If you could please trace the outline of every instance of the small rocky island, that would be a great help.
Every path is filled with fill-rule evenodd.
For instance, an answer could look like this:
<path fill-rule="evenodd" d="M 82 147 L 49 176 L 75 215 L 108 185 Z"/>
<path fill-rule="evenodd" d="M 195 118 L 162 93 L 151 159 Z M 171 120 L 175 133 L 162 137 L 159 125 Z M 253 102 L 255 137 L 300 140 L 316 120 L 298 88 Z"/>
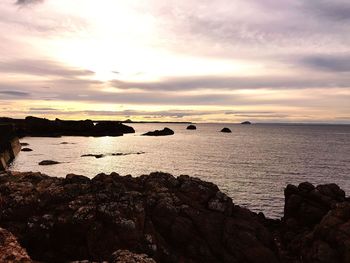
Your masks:
<path fill-rule="evenodd" d="M 151 131 L 143 134 L 143 136 L 165 136 L 174 135 L 174 131 L 169 128 L 165 127 L 164 129 L 160 130 Z"/>

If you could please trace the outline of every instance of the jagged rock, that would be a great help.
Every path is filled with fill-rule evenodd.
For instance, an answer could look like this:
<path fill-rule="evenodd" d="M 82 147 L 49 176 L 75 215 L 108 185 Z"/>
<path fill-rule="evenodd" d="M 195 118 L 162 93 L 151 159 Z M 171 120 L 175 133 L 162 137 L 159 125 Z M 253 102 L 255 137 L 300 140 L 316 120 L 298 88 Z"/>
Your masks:
<path fill-rule="evenodd" d="M 221 132 L 226 133 L 231 133 L 232 131 L 228 128 L 226 127 L 222 129 Z"/>
<path fill-rule="evenodd" d="M 50 160 L 44 160 L 38 163 L 38 164 L 43 166 L 52 165 L 60 164 L 61 163 L 56 161 Z"/>
<path fill-rule="evenodd" d="M 316 187 L 306 181 L 305 183 L 300 183 L 298 187 L 289 184 L 285 190 L 285 197 L 284 220 L 287 221 L 292 221 L 303 227 L 305 226 L 309 227 L 319 223 L 332 207 L 339 202 L 345 201 L 345 192 L 342 190 L 335 184 L 320 185 Z"/>
<path fill-rule="evenodd" d="M 23 263 L 31 263 L 32 261 L 28 255 L 25 249 L 21 247 L 16 238 L 8 231 L 4 229 L 0 228 L 0 262 L 4 262 Z"/>
<path fill-rule="evenodd" d="M 303 258 L 303 262 L 308 263 L 324 262 L 327 263 L 346 263 L 350 262 L 350 203 L 340 203 L 326 215 L 310 234 L 306 235 L 302 241 L 301 254 Z"/>
<path fill-rule="evenodd" d="M 142 135 L 147 136 L 164 136 L 173 135 L 174 133 L 174 131 L 166 127 L 162 130 L 157 130 L 148 132 Z"/>
<path fill-rule="evenodd" d="M 195 125 L 189 125 L 187 128 L 187 130 L 196 130 L 197 129 Z"/>
<path fill-rule="evenodd" d="M 270 263 L 279 262 L 275 253 L 273 237 L 257 214 L 233 204 L 231 199 L 221 192 L 216 185 L 188 176 L 174 177 L 170 174 L 156 173 L 139 177 L 99 174 L 91 180 L 83 176 L 69 175 L 65 178 L 58 178 L 46 176 L 39 173 L 20 173 L 15 176 L 8 175 L 0 177 L 0 189 L 1 203 L 0 226 L 12 231 L 27 250 L 33 260 L 48 262 L 61 262 L 86 260 L 99 262 L 109 260 L 112 254 L 118 258 L 123 255 L 113 252 L 125 249 L 148 255 L 157 262 L 193 262 L 214 263 L 219 262 Z"/>

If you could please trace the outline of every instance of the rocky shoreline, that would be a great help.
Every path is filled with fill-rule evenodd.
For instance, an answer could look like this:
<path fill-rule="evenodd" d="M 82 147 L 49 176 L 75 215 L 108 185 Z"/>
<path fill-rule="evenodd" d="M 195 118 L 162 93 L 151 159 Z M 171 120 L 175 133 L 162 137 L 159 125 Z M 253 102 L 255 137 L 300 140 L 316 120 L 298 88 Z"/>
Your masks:
<path fill-rule="evenodd" d="M 282 263 L 350 262 L 350 202 L 345 196 L 344 191 L 334 184 L 315 186 L 309 183 L 303 183 L 298 186 L 288 185 L 285 190 L 285 206 L 284 217 L 279 220 L 268 219 L 261 213 L 257 214 L 237 205 L 214 184 L 184 175 L 176 178 L 172 175 L 158 172 L 139 177 L 100 174 L 92 179 L 82 176 L 70 174 L 63 178 L 50 177 L 39 173 L 8 173 L 0 178 L 0 253 L 4 262 L 62 262 L 212 262 Z"/>
<path fill-rule="evenodd" d="M 123 134 L 131 133 L 135 133 L 135 130 L 131 127 L 124 124 L 118 121 L 98 121 L 94 122 L 90 120 L 69 121 L 57 119 L 53 120 L 29 116 L 24 119 L 0 118 L 0 124 L 11 124 L 14 128 L 14 133 L 16 136 L 21 138 L 26 136 L 45 137 L 75 136 L 123 136 Z"/>

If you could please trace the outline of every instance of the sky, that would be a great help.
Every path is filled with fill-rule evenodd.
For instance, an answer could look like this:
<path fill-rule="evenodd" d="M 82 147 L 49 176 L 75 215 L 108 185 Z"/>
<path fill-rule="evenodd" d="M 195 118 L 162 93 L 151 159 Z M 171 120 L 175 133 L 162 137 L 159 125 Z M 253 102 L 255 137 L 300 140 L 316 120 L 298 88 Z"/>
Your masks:
<path fill-rule="evenodd" d="M 20 118 L 30 115 L 52 119 L 58 117 L 64 119 L 116 119 L 210 122 L 240 122 L 246 120 L 257 122 L 350 123 L 350 2 L 346 0 L 209 0 L 0 0 L 0 116 Z"/>

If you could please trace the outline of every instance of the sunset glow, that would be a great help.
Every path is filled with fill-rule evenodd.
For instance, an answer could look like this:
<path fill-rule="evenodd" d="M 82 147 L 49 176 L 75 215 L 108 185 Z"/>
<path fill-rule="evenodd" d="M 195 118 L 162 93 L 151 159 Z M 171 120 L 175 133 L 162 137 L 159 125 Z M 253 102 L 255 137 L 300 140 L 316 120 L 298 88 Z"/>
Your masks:
<path fill-rule="evenodd" d="M 0 6 L 0 116 L 23 117 L 30 115 L 49 118 L 80 119 L 153 120 L 211 122 L 239 122 L 247 119 L 257 122 L 317 122 L 350 123 L 350 29 L 347 25 L 350 19 L 341 15 L 341 6 L 350 4 L 341 0 L 334 1 L 331 9 L 327 1 L 320 0 L 317 8 L 308 1 L 245 1 L 241 0 L 197 1 L 168 1 L 152 0 L 148 1 L 86 0 L 30 0 L 24 1 L 2 0 Z"/>

